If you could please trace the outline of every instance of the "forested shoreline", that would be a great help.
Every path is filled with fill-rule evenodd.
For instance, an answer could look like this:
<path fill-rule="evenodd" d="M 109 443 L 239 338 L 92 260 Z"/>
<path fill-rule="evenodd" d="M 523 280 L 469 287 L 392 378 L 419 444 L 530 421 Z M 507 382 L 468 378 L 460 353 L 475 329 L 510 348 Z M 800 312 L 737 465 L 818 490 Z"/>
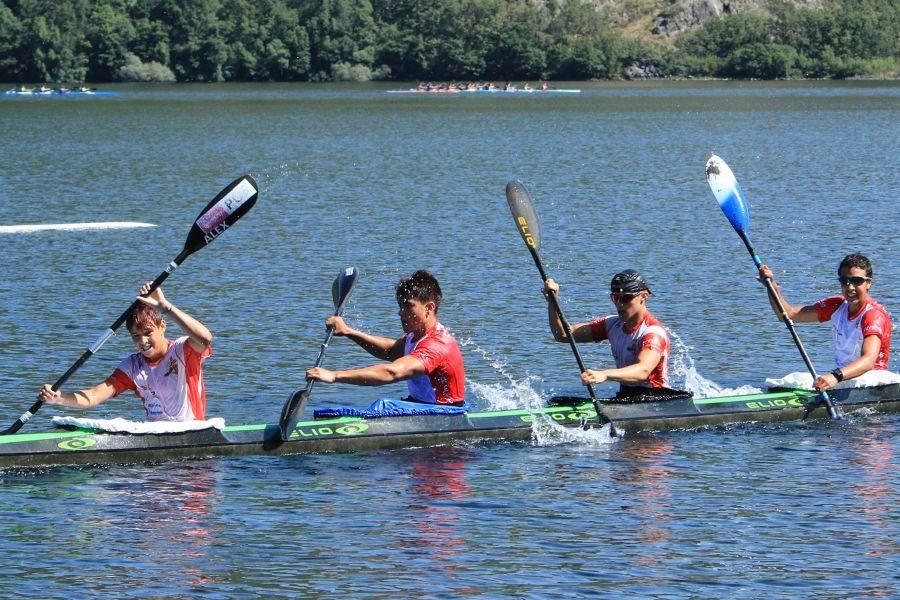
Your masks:
<path fill-rule="evenodd" d="M 820 10 L 799 9 L 786 3 L 768 11 L 724 15 L 678 37 L 674 45 L 618 29 L 584 0 L 539 3 L 510 0 L 15 0 L 0 3 L 0 81 L 31 83 L 142 81 L 270 81 L 561 80 L 716 77 L 765 79 L 800 78 L 896 77 L 900 60 L 900 4 L 894 0 L 841 0 Z"/>

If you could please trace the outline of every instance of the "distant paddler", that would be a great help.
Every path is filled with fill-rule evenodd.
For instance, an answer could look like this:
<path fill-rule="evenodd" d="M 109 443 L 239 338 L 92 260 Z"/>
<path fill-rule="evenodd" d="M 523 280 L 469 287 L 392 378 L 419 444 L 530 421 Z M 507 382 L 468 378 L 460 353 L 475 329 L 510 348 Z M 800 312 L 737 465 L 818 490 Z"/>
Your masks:
<path fill-rule="evenodd" d="M 136 301 L 140 304 L 130 313 L 125 323 L 137 352 L 124 359 L 107 379 L 91 388 L 70 392 L 55 390 L 47 383 L 41 390 L 37 398 L 46 403 L 81 409 L 92 408 L 128 390 L 133 391 L 141 400 L 149 421 L 181 421 L 204 420 L 206 407 L 206 390 L 203 378 L 202 363 L 211 353 L 212 334 L 206 326 L 167 300 L 160 287 L 153 289 L 151 281 L 140 288 Z M 175 322 L 187 335 L 174 340 L 167 339 L 165 315 Z"/>
<path fill-rule="evenodd" d="M 382 337 L 363 332 L 348 326 L 341 316 L 331 316 L 326 321 L 326 327 L 334 327 L 334 335 L 348 337 L 373 356 L 385 362 L 348 370 L 330 370 L 320 367 L 307 370 L 306 377 L 327 383 L 345 383 L 364 386 L 378 386 L 406 380 L 408 395 L 403 399 L 381 399 L 372 404 L 366 412 L 353 409 L 338 409 L 334 411 L 315 411 L 318 417 L 323 413 L 383 415 L 461 413 L 468 409 L 465 399 L 465 375 L 462 355 L 456 339 L 445 326 L 438 321 L 438 310 L 443 296 L 438 280 L 428 271 L 418 270 L 408 278 L 402 278 L 396 288 L 395 296 L 399 307 L 399 315 L 404 334 L 398 338 Z"/>
<path fill-rule="evenodd" d="M 795 322 L 830 322 L 833 334 L 834 368 L 830 373 L 819 376 L 814 382 L 814 388 L 820 391 L 831 389 L 842 381 L 859 377 L 870 371 L 887 370 L 889 357 L 892 326 L 891 315 L 869 293 L 873 283 L 873 270 L 871 260 L 858 252 L 844 257 L 838 268 L 838 280 L 842 294 L 827 297 L 811 305 L 793 306 L 785 300 L 770 268 L 764 264 L 759 267 L 760 282 L 770 280 L 775 293 L 782 304 L 787 318 Z M 770 303 L 777 316 L 781 315 L 775 299 L 770 296 Z"/>
<path fill-rule="evenodd" d="M 595 370 L 587 369 L 581 375 L 582 383 L 587 384 L 615 381 L 620 383 L 619 398 L 677 393 L 669 388 L 669 370 L 668 363 L 670 348 L 669 334 L 666 328 L 646 307 L 651 291 L 643 277 L 631 268 L 615 275 L 610 282 L 610 297 L 616 309 L 616 314 L 605 316 L 593 321 L 574 324 L 571 329 L 575 342 L 594 342 L 609 341 L 616 365 L 615 369 Z M 569 343 L 558 313 L 548 300 L 548 313 L 550 327 L 556 341 Z M 546 280 L 543 295 L 549 300 L 550 292 L 558 295 L 559 286 L 552 278 Z"/>

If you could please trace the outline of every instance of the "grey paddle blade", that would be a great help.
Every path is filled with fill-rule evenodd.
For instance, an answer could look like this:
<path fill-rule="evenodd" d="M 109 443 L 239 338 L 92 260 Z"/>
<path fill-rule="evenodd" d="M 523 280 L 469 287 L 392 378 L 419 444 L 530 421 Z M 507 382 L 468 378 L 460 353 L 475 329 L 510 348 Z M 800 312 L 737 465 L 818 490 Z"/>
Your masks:
<path fill-rule="evenodd" d="M 354 267 L 347 267 L 335 280 L 332 287 L 332 293 L 335 309 L 335 314 L 339 316 L 343 313 L 344 307 L 352 291 L 358 277 L 358 270 Z"/>
<path fill-rule="evenodd" d="M 300 416 L 304 413 L 305 407 L 310 393 L 308 389 L 303 389 L 293 393 L 289 400 L 285 404 L 279 422 L 282 441 L 288 441 L 290 434 L 295 428 Z"/>
<path fill-rule="evenodd" d="M 540 249 L 541 237 L 540 224 L 530 194 L 522 182 L 517 180 L 511 180 L 506 187 L 506 195 L 508 204 L 520 234 L 527 245 L 536 251 Z"/>

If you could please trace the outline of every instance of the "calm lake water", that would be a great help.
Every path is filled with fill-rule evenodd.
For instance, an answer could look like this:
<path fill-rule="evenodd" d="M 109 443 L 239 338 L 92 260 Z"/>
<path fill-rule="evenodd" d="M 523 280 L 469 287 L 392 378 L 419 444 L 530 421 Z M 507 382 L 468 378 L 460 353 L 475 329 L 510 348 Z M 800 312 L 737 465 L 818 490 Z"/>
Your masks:
<path fill-rule="evenodd" d="M 139 284 L 156 276 L 177 255 L 196 214 L 232 179 L 249 171 L 262 187 L 258 205 L 226 235 L 187 260 L 165 285 L 168 298 L 209 325 L 217 338 L 206 368 L 210 414 L 233 424 L 276 420 L 282 405 L 315 358 L 331 305 L 330 283 L 343 267 L 354 265 L 362 272 L 345 316 L 352 325 L 384 335 L 400 335 L 392 288 L 399 276 L 427 267 L 440 278 L 445 297 L 440 316 L 464 344 L 469 399 L 477 409 L 532 405 L 553 392 L 578 392 L 577 367 L 567 345 L 552 343 L 538 275 L 511 220 L 504 195 L 506 181 L 520 177 L 531 189 L 543 226 L 542 255 L 573 322 L 612 312 L 607 293 L 610 276 L 626 267 L 640 270 L 654 291 L 650 309 L 676 334 L 674 381 L 701 393 L 764 387 L 764 379 L 804 368 L 788 334 L 771 313 L 749 257 L 705 184 L 704 163 L 712 151 L 729 162 L 752 205 L 752 240 L 792 301 L 804 303 L 837 292 L 835 266 L 846 253 L 859 250 L 875 260 L 874 296 L 897 314 L 900 308 L 896 190 L 900 188 L 900 83 L 708 83 L 580 84 L 581 95 L 387 95 L 388 85 L 117 86 L 117 98 L 1 98 L 0 225 L 143 220 L 156 228 L 0 235 L 4 265 L 0 282 L 0 418 L 9 423 L 31 404 L 41 383 L 54 381 L 127 306 Z M 840 597 L 900 596 L 900 418 L 852 416 L 842 422 L 732 427 L 611 439 L 596 431 L 573 439 L 554 430 L 536 431 L 533 443 L 486 444 L 349 455 L 241 458 L 0 473 L 0 576 L 22 596 L 49 597 L 109 593 L 124 597 L 379 596 L 459 596 Z M 69 386 L 86 387 L 106 377 L 132 346 L 121 333 L 76 374 Z M 317 386 L 310 405 L 357 405 L 403 390 Z M 798 329 L 819 371 L 830 369 L 829 328 L 805 324 Z M 371 362 L 358 346 L 338 339 L 325 360 L 336 369 Z M 124 395 L 92 412 L 98 416 L 141 417 L 138 400 Z M 589 365 L 611 364 L 607 345 L 581 347 Z M 46 430 L 58 409 L 46 407 L 25 427 Z M 900 369 L 897 339 L 891 367 Z"/>

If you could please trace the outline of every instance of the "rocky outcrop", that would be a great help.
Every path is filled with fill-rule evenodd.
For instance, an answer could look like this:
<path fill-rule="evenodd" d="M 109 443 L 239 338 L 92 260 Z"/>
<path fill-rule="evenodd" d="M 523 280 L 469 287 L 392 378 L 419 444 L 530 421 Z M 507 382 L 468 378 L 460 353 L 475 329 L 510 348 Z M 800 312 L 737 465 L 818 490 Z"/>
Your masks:
<path fill-rule="evenodd" d="M 710 19 L 727 14 L 750 11 L 766 11 L 768 2 L 763 0 L 686 0 L 656 16 L 655 22 L 650 31 L 654 34 L 669 37 L 678 35 L 689 29 L 700 26 Z M 798 0 L 793 3 L 801 8 L 820 8 L 823 4 L 822 0 Z"/>
<path fill-rule="evenodd" d="M 627 80 L 654 80 L 662 78 L 662 73 L 658 65 L 649 62 L 640 61 L 631 64 L 624 68 L 624 75 Z"/>
<path fill-rule="evenodd" d="M 593 3 L 614 25 L 631 29 L 636 24 L 649 23 L 640 28 L 655 36 L 671 38 L 723 15 L 752 11 L 768 12 L 769 6 L 775 2 L 791 4 L 799 8 L 810 9 L 821 8 L 834 0 L 757 0 L 593 0 Z"/>

